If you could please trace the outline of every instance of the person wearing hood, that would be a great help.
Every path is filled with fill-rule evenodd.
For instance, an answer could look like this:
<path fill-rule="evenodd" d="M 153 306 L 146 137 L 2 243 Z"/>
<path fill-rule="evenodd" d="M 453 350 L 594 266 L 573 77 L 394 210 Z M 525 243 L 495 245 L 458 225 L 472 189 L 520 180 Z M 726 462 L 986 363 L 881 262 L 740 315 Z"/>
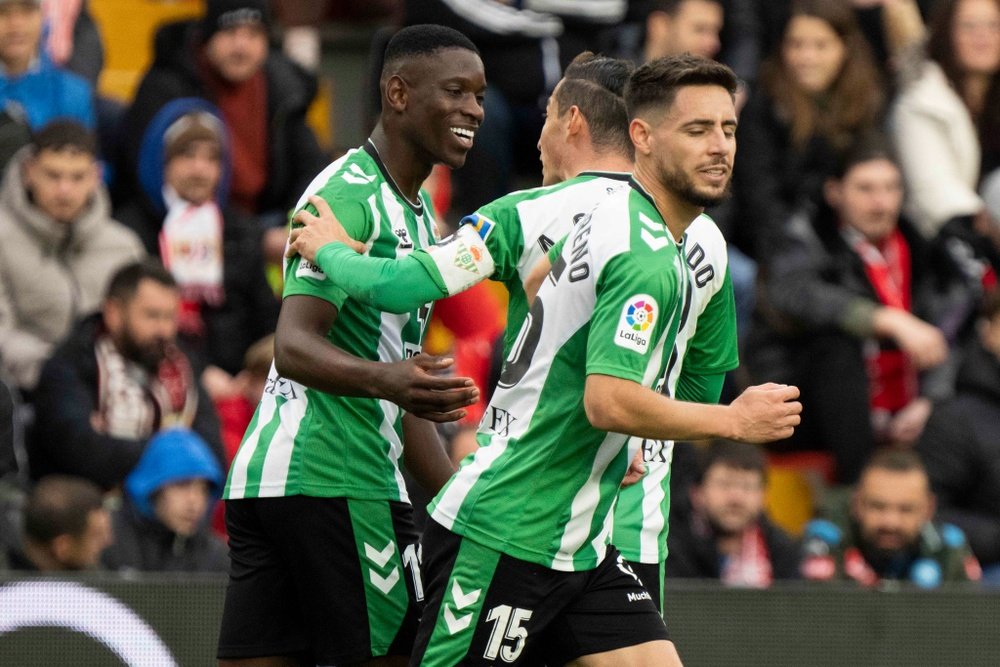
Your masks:
<path fill-rule="evenodd" d="M 44 19 L 40 0 L 0 0 L 0 107 L 7 108 L 16 107 L 32 129 L 37 129 L 58 118 L 72 118 L 92 130 L 95 125 L 94 94 L 91 85 L 83 78 L 54 64 L 46 50 L 41 48 Z"/>
<path fill-rule="evenodd" d="M 151 255 L 158 255 L 180 286 L 182 302 L 179 337 L 201 371 L 202 382 L 214 400 L 236 393 L 233 377 L 241 371 L 244 354 L 254 342 L 275 331 L 279 303 L 267 282 L 260 246 L 261 232 L 253 221 L 228 204 L 227 191 L 231 173 L 229 136 L 218 108 L 199 98 L 182 98 L 168 103 L 152 120 L 142 142 L 139 177 L 143 187 L 138 195 L 116 211 L 116 218 L 137 233 Z"/>
<path fill-rule="evenodd" d="M 87 129 L 73 121 L 55 121 L 38 132 L 30 144 L 17 153 L 9 165 L 0 190 L 0 318 L 0 366 L 22 390 L 34 390 L 41 367 L 78 318 L 99 308 L 110 277 L 119 267 L 146 256 L 137 235 L 111 218 L 108 196 L 100 180 L 95 138 Z"/>
<path fill-rule="evenodd" d="M 981 562 L 992 584 L 1000 583 L 1000 292 L 992 292 L 985 300 L 979 325 L 979 337 L 970 343 L 957 376 L 955 397 L 936 406 L 917 445 L 917 450 L 926 464 L 932 489 L 937 496 L 940 516 L 965 531 L 972 549 Z"/>
<path fill-rule="evenodd" d="M 140 154 L 146 132 L 157 113 L 170 101 L 186 97 L 200 97 L 218 106 L 229 132 L 232 178 L 227 188 L 233 207 L 259 218 L 268 230 L 264 241 L 272 251 L 268 259 L 279 260 L 285 243 L 287 214 L 301 192 L 328 162 L 305 119 L 307 109 L 316 93 L 316 79 L 268 46 L 269 13 L 266 0 L 208 0 L 203 18 L 167 24 L 156 34 L 154 62 L 140 84 L 125 120 L 123 174 L 136 174 L 140 167 Z"/>
<path fill-rule="evenodd" d="M 138 464 L 125 480 L 123 502 L 111 519 L 116 542 L 103 553 L 103 563 L 108 569 L 119 570 L 194 572 L 226 572 L 229 564 L 225 545 L 210 529 L 208 519 L 222 489 L 222 472 L 207 443 L 194 432 L 186 429 L 169 429 L 152 438 Z"/>

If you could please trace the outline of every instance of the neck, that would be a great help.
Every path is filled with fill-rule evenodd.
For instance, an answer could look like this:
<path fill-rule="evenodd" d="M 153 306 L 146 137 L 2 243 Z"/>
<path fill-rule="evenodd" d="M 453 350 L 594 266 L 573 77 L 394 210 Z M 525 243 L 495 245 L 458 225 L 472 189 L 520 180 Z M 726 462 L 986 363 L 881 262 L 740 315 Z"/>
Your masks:
<path fill-rule="evenodd" d="M 968 74 L 964 79 L 963 84 L 963 95 L 964 101 L 969 108 L 973 117 L 978 117 L 982 111 L 985 100 L 986 94 L 989 88 L 991 78 L 988 74 Z"/>
<path fill-rule="evenodd" d="M 30 67 L 33 58 L 19 58 L 3 62 L 4 68 L 8 76 L 13 77 L 19 76 L 27 72 Z"/>
<path fill-rule="evenodd" d="M 679 242 L 690 225 L 703 211 L 703 207 L 694 205 L 681 199 L 661 184 L 660 180 L 654 177 L 646 163 L 637 163 L 633 175 L 635 179 L 652 197 L 657 209 L 674 239 Z"/>
<path fill-rule="evenodd" d="M 742 534 L 723 534 L 716 537 L 716 549 L 722 554 L 731 556 L 740 552 L 742 545 Z"/>
<path fill-rule="evenodd" d="M 420 187 L 430 174 L 433 163 L 420 156 L 415 146 L 401 138 L 398 134 L 391 134 L 385 131 L 381 121 L 370 136 L 370 140 L 375 147 L 386 169 L 400 191 L 408 199 L 414 202 L 418 201 Z"/>
<path fill-rule="evenodd" d="M 568 178 L 573 178 L 584 172 L 611 172 L 630 173 L 634 168 L 633 162 L 625 156 L 611 152 L 606 153 L 590 152 L 589 154 L 576 161 L 569 170 Z"/>

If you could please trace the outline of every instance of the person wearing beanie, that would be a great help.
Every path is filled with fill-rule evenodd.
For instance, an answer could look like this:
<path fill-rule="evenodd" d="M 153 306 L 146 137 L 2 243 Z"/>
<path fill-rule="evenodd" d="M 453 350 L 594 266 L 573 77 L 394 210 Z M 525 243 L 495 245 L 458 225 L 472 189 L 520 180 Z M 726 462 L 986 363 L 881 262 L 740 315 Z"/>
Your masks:
<path fill-rule="evenodd" d="M 221 492 L 223 477 L 219 465 L 206 442 L 192 430 L 178 428 L 162 431 L 151 439 L 140 461 L 125 480 L 123 503 L 111 518 L 116 542 L 103 553 L 102 560 L 107 569 L 116 570 L 205 572 L 226 571 L 228 562 L 226 547 L 208 526 L 208 519 Z"/>
<path fill-rule="evenodd" d="M 218 109 L 204 100 L 184 97 L 166 104 L 151 122 L 143 140 L 140 159 L 141 192 L 115 211 L 119 219 L 138 234 L 150 253 L 159 256 L 180 287 L 182 303 L 179 335 L 202 374 L 202 383 L 215 401 L 237 393 L 234 377 L 241 369 L 243 356 L 252 343 L 275 331 L 279 303 L 267 282 L 261 250 L 261 231 L 251 218 L 227 203 L 226 192 L 231 173 L 229 133 Z"/>
<path fill-rule="evenodd" d="M 268 45 L 269 9 L 266 0 L 207 0 L 204 17 L 168 24 L 160 29 L 155 39 L 153 64 L 143 78 L 125 120 L 123 174 L 134 174 L 144 169 L 140 155 L 145 135 L 155 117 L 171 100 L 192 97 L 208 101 L 217 107 L 227 129 L 232 170 L 223 198 L 244 214 L 255 216 L 266 233 L 264 241 L 272 259 L 279 259 L 284 244 L 286 215 L 298 195 L 327 161 L 305 119 L 307 109 L 316 93 L 316 79 Z"/>

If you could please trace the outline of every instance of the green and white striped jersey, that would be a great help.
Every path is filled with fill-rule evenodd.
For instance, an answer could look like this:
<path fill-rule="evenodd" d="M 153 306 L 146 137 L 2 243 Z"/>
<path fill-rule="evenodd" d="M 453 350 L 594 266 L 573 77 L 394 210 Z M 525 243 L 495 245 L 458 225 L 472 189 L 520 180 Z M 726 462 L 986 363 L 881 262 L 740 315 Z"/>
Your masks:
<path fill-rule="evenodd" d="M 686 263 L 689 275 L 678 332 L 663 383 L 658 390 L 667 395 L 682 400 L 705 400 L 700 396 L 686 394 L 684 384 L 678 385 L 681 374 L 707 375 L 734 370 L 739 364 L 733 289 L 729 273 L 726 242 L 716 225 L 707 215 L 701 215 L 691 224 L 685 234 Z M 639 483 L 622 490 L 615 505 L 611 541 L 627 560 L 644 563 L 661 563 L 665 559 L 670 503 L 670 471 L 674 442 L 638 439 L 647 471 Z"/>
<path fill-rule="evenodd" d="M 570 234 L 573 225 L 587 215 L 602 200 L 628 184 L 629 175 L 624 173 L 584 172 L 577 176 L 558 184 L 511 193 L 483 206 L 475 213 L 463 219 L 460 224 L 471 224 L 483 240 L 492 258 L 495 267 L 492 279 L 504 283 L 509 293 L 504 349 L 505 356 L 509 353 L 528 312 L 528 304 L 523 286 L 524 281 L 535 266 L 556 242 Z"/>
<path fill-rule="evenodd" d="M 665 372 L 679 323 L 679 308 L 687 274 L 677 247 L 651 199 L 636 182 L 611 194 L 578 221 L 524 321 L 479 430 L 480 449 L 468 459 L 430 505 L 431 516 L 449 530 L 514 557 L 564 571 L 593 569 L 605 555 L 613 501 L 635 450 L 625 447 L 628 436 L 600 431 L 590 425 L 583 407 L 584 384 L 589 373 L 615 376 L 653 388 Z"/>
<path fill-rule="evenodd" d="M 385 400 L 331 395 L 279 376 L 273 365 L 263 395 L 231 467 L 224 498 L 238 498 L 301 495 L 363 499 L 409 500 L 398 464 L 402 451 L 400 407 Z M 430 203 L 423 192 L 419 202 L 408 202 L 388 175 L 373 146 L 366 144 L 362 149 L 353 150 L 321 172 L 306 190 L 295 209 L 305 206 L 311 193 L 323 196 L 352 237 L 365 240 L 373 257 L 400 258 L 434 242 L 435 226 Z M 356 301 L 334 285 L 320 268 L 299 257 L 286 261 L 284 296 L 305 295 L 326 300 L 338 308 L 337 320 L 325 336 L 334 345 L 358 357 L 374 361 L 395 362 L 419 353 L 430 309 L 425 306 L 403 314 L 384 313 L 363 302 Z"/>

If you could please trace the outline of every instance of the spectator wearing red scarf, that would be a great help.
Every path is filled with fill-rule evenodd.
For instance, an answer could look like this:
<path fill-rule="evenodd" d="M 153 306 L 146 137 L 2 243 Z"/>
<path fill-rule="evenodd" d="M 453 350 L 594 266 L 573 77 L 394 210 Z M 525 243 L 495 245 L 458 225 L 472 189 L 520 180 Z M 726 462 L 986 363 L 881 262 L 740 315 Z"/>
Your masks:
<path fill-rule="evenodd" d="M 784 224 L 775 253 L 765 269 L 763 297 L 749 341 L 748 359 L 752 375 L 763 373 L 800 384 L 804 405 L 801 434 L 781 447 L 831 450 L 841 482 L 854 482 L 865 458 L 880 444 L 910 446 L 919 436 L 932 406 L 928 395 L 934 385 L 920 382 L 920 372 L 939 366 L 948 358 L 949 343 L 962 329 L 972 311 L 972 299 L 956 267 L 949 261 L 942 247 L 924 242 L 899 215 L 904 192 L 899 168 L 889 147 L 879 136 L 868 136 L 846 154 L 839 171 L 823 185 L 824 205 L 817 211 L 803 210 Z"/>

